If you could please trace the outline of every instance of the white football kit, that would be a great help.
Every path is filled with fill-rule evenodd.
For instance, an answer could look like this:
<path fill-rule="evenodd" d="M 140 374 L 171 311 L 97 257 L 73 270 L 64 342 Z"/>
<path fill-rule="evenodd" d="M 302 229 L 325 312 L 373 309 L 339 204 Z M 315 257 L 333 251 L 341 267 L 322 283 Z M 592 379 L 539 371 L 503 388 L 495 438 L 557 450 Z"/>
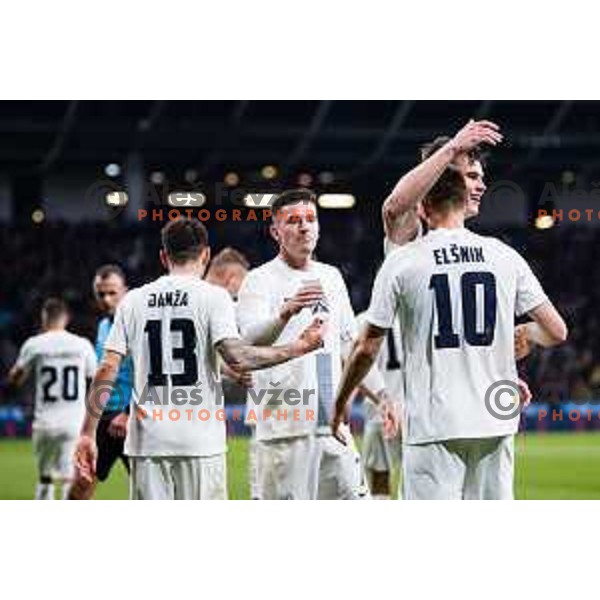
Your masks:
<path fill-rule="evenodd" d="M 340 273 L 336 268 L 313 260 L 306 270 L 292 269 L 280 257 L 276 257 L 248 274 L 240 290 L 237 308 L 238 321 L 242 336 L 251 340 L 260 324 L 274 319 L 285 302 L 294 296 L 303 284 L 318 280 L 324 291 L 325 301 L 292 317 L 273 344 L 278 345 L 293 342 L 318 315 L 326 322 L 323 348 L 280 365 L 254 372 L 254 389 L 249 390 L 249 413 L 256 421 L 258 471 L 261 499 L 276 499 L 355 498 L 360 496 L 361 473 L 359 457 L 352 448 L 343 446 L 332 437 L 330 425 L 336 391 L 340 380 L 342 365 L 342 346 L 351 342 L 356 334 L 356 325 L 346 286 Z"/>
<path fill-rule="evenodd" d="M 225 290 L 192 276 L 166 275 L 127 294 L 119 305 L 105 348 L 123 355 L 131 355 L 134 367 L 133 407 L 130 413 L 125 451 L 131 458 L 132 465 L 130 494 L 132 499 L 226 499 L 226 472 L 225 468 L 226 434 L 225 413 L 219 376 L 216 345 L 224 339 L 239 338 L 235 320 L 233 301 Z"/>
<path fill-rule="evenodd" d="M 66 331 L 49 331 L 29 338 L 22 346 L 16 365 L 28 373 L 33 372 L 35 379 L 35 400 L 33 430 L 33 445 L 40 477 L 50 477 L 57 475 L 64 479 L 71 479 L 73 472 L 73 459 L 74 449 L 85 411 L 86 380 L 94 376 L 96 369 L 96 356 L 92 344 L 86 339 Z"/>
<path fill-rule="evenodd" d="M 367 319 L 375 326 L 388 329 L 398 317 L 402 339 L 405 374 L 405 412 L 403 478 L 404 498 L 512 498 L 513 474 L 512 438 L 518 427 L 518 410 L 500 415 L 511 418 L 498 418 L 492 386 L 498 382 L 511 382 L 513 405 L 518 402 L 514 348 L 514 316 L 526 314 L 547 300 L 538 281 L 525 261 L 517 252 L 496 239 L 477 235 L 463 228 L 435 230 L 389 254 L 376 279 Z"/>

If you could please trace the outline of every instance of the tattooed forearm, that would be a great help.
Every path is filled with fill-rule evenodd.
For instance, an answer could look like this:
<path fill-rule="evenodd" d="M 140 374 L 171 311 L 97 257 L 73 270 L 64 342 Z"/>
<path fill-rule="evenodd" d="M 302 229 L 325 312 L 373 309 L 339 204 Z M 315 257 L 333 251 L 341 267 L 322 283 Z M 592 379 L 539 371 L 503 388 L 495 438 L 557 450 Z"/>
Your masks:
<path fill-rule="evenodd" d="M 251 371 L 270 367 L 287 361 L 300 355 L 295 344 L 289 344 L 282 346 L 269 347 L 265 346 L 253 346 L 239 339 L 225 339 L 217 344 L 217 349 L 227 364 L 232 368 L 239 371 Z"/>

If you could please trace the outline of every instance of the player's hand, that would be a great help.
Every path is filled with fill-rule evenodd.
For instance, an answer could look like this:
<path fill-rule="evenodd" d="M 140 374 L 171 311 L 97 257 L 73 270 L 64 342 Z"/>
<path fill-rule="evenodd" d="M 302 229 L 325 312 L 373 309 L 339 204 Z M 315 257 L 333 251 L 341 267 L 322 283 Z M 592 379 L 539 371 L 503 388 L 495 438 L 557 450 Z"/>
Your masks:
<path fill-rule="evenodd" d="M 517 384 L 519 391 L 520 395 L 520 399 L 523 404 L 523 407 L 527 407 L 531 402 L 532 394 L 528 385 L 525 381 L 520 378 L 517 378 Z"/>
<path fill-rule="evenodd" d="M 253 387 L 253 379 L 251 371 L 245 371 L 237 370 L 228 365 L 225 362 L 221 367 L 222 374 L 229 379 L 233 381 L 239 385 L 247 389 Z"/>
<path fill-rule="evenodd" d="M 323 339 L 325 331 L 325 324 L 323 320 L 317 317 L 313 321 L 302 333 L 296 343 L 298 354 L 303 355 L 323 347 Z"/>
<path fill-rule="evenodd" d="M 97 453 L 97 448 L 95 439 L 91 436 L 82 434 L 77 443 L 75 453 L 75 479 L 78 484 L 83 486 L 88 485 L 93 485 L 95 481 Z"/>
<path fill-rule="evenodd" d="M 457 155 L 458 154 L 469 152 L 478 146 L 484 143 L 494 146 L 502 141 L 503 137 L 499 130 L 499 126 L 493 122 L 484 120 L 478 121 L 471 119 L 452 139 L 449 143 Z"/>
<path fill-rule="evenodd" d="M 331 424 L 332 434 L 334 438 L 344 445 L 347 446 L 349 442 L 348 433 L 349 435 L 349 430 L 347 426 L 343 423 L 343 415 L 336 414 L 333 419 Z"/>
<path fill-rule="evenodd" d="M 281 319 L 287 321 L 305 308 L 310 307 L 318 302 L 323 300 L 324 296 L 324 291 L 319 281 L 317 280 L 303 284 L 293 297 L 285 302 L 281 309 L 280 314 Z"/>
<path fill-rule="evenodd" d="M 529 338 L 526 324 L 516 325 L 514 341 L 515 347 L 515 357 L 517 361 L 522 359 L 529 355 L 533 348 L 533 344 Z"/>
<path fill-rule="evenodd" d="M 123 412 L 112 419 L 107 428 L 107 433 L 111 436 L 117 438 L 125 438 L 127 433 L 128 423 L 128 413 Z"/>

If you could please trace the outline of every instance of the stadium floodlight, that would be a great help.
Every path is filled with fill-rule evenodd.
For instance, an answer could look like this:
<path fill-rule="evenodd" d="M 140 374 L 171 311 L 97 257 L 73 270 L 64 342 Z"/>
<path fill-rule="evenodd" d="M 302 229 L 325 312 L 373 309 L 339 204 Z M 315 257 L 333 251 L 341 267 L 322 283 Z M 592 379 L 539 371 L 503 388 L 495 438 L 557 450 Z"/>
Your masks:
<path fill-rule="evenodd" d="M 231 187 L 235 187 L 239 183 L 240 179 L 239 175 L 235 172 L 232 171 L 227 173 L 226 174 L 224 178 L 224 182 L 227 186 Z"/>
<path fill-rule="evenodd" d="M 535 227 L 541 230 L 548 229 L 554 226 L 555 222 L 554 223 L 554 218 L 550 215 L 539 215 L 535 221 Z"/>
<path fill-rule="evenodd" d="M 35 209 L 32 213 L 31 218 L 34 224 L 40 224 L 44 221 L 45 217 L 45 212 L 41 209 Z"/>
<path fill-rule="evenodd" d="M 161 185 L 164 183 L 165 179 L 165 174 L 161 171 L 156 171 L 151 173 L 150 178 L 152 184 L 157 185 Z"/>
<path fill-rule="evenodd" d="M 277 175 L 278 172 L 276 167 L 272 165 L 267 165 L 262 168 L 261 173 L 261 174 L 264 179 L 274 179 Z"/>
<path fill-rule="evenodd" d="M 121 166 L 116 163 L 111 163 L 105 166 L 105 174 L 109 177 L 114 178 L 119 176 L 121 172 Z"/>
<path fill-rule="evenodd" d="M 204 205 L 206 201 L 206 196 L 201 192 L 174 191 L 174 192 L 169 193 L 167 201 L 170 206 L 178 208 L 185 207 L 200 207 Z"/>
<path fill-rule="evenodd" d="M 253 208 L 266 208 L 270 207 L 278 195 L 274 193 L 270 192 L 256 192 L 254 193 L 250 193 L 245 196 L 243 202 L 245 206 Z"/>
<path fill-rule="evenodd" d="M 121 191 L 112 191 L 107 193 L 105 197 L 105 201 L 106 205 L 110 207 L 125 206 L 128 201 L 128 196 L 127 192 Z"/>
<path fill-rule="evenodd" d="M 321 208 L 348 209 L 354 207 L 357 199 L 351 194 L 323 194 L 318 197 L 318 204 Z"/>

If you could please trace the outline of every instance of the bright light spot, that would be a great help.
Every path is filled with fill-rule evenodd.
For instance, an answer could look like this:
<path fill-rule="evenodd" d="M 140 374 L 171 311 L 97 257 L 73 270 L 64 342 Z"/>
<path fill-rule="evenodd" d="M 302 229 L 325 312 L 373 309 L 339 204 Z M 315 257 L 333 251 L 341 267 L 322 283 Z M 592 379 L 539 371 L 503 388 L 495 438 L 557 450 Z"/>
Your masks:
<path fill-rule="evenodd" d="M 43 222 L 45 218 L 45 214 L 43 210 L 41 209 L 37 209 L 32 212 L 31 218 L 34 224 L 39 224 Z"/>
<path fill-rule="evenodd" d="M 113 191 L 106 194 L 105 199 L 106 204 L 111 207 L 124 206 L 128 203 L 128 193 L 121 191 L 122 192 Z"/>
<path fill-rule="evenodd" d="M 244 206 L 256 208 L 258 207 L 262 208 L 266 208 L 270 207 L 278 195 L 270 192 L 266 193 L 257 192 L 248 194 L 244 197 Z"/>
<path fill-rule="evenodd" d="M 114 163 L 109 163 L 105 168 L 105 174 L 109 177 L 113 178 L 119 176 L 121 172 L 121 168 L 118 164 Z"/>
<path fill-rule="evenodd" d="M 235 172 L 229 172 L 225 175 L 224 179 L 224 183 L 228 186 L 232 187 L 237 186 L 240 180 L 239 175 Z"/>
<path fill-rule="evenodd" d="M 164 183 L 165 179 L 165 174 L 160 171 L 156 171 L 151 173 L 150 178 L 152 184 L 157 185 L 161 185 Z"/>
<path fill-rule="evenodd" d="M 262 177 L 265 179 L 274 179 L 277 175 L 277 169 L 275 166 L 271 165 L 267 165 L 262 168 L 261 173 Z"/>
<path fill-rule="evenodd" d="M 355 197 L 351 194 L 324 194 L 318 197 L 318 205 L 323 208 L 346 209 L 351 208 L 355 205 L 356 201 Z"/>
<path fill-rule="evenodd" d="M 576 175 L 573 171 L 567 170 L 562 173 L 562 183 L 565 185 L 569 185 L 574 183 L 576 179 Z"/>
<path fill-rule="evenodd" d="M 553 217 L 550 215 L 539 215 L 535 221 L 535 227 L 542 230 L 544 229 L 548 229 L 554 226 L 555 223 Z"/>

